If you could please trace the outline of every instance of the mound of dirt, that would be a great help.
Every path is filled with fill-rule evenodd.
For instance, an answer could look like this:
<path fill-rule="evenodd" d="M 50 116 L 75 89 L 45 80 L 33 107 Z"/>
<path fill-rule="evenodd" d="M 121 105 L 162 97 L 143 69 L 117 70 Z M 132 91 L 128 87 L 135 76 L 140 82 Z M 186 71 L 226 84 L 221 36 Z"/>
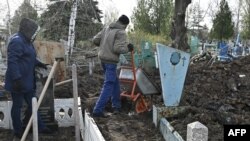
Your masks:
<path fill-rule="evenodd" d="M 250 71 L 250 56 L 247 56 L 229 63 L 216 62 L 211 66 L 208 65 L 208 61 L 197 62 L 194 64 L 190 64 L 184 87 L 183 96 L 179 105 L 188 107 L 184 112 L 172 117 L 167 117 L 167 119 L 180 134 L 185 141 L 186 137 L 186 132 L 187 124 L 197 121 L 199 121 L 209 128 L 209 141 L 223 140 L 223 125 L 228 124 L 250 124 Z M 163 140 L 162 136 L 156 128 L 152 124 L 152 113 L 138 114 L 130 114 L 133 110 L 133 105 L 127 103 L 123 104 L 123 111 L 121 115 L 113 115 L 107 119 L 96 119 L 98 125 L 104 136 L 108 140 L 117 140 L 117 136 L 119 140 Z M 155 96 L 153 103 L 154 104 L 158 105 L 163 102 L 161 96 Z M 96 99 L 93 99 L 92 102 L 92 106 Z M 98 96 L 99 92 L 94 93 Z M 154 76 L 152 77 L 159 78 L 158 76 Z M 110 111 L 108 107 L 106 111 Z M 145 130 L 148 129 L 149 133 Z M 127 129 L 131 129 L 128 132 Z M 156 139 L 156 134 L 158 138 Z M 141 135 L 143 134 L 141 139 Z"/>
<path fill-rule="evenodd" d="M 189 111 L 184 115 L 168 119 L 174 127 L 181 135 L 186 140 L 186 125 L 190 123 L 195 121 L 199 121 L 208 127 L 209 133 L 209 140 L 214 141 L 223 140 L 223 125 L 228 124 L 250 124 L 250 71 L 249 73 L 250 67 L 250 56 L 246 56 L 246 57 L 235 60 L 229 63 L 217 62 L 212 65 L 213 66 L 208 66 L 206 61 L 200 62 L 191 65 L 190 64 L 185 83 L 183 97 L 181 101 L 181 106 L 189 106 Z"/>

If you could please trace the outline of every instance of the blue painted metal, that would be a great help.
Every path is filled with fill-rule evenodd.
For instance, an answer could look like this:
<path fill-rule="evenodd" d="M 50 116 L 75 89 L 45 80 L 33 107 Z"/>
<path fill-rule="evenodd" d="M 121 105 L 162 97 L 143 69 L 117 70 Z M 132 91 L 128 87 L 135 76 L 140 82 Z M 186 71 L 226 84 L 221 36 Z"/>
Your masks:
<path fill-rule="evenodd" d="M 144 69 L 151 69 L 155 68 L 155 61 L 153 49 L 152 42 L 148 41 L 142 41 L 141 44 L 140 48 L 141 50 L 141 60 L 142 62 L 141 67 Z"/>
<path fill-rule="evenodd" d="M 242 46 L 240 42 L 241 42 L 240 35 L 241 34 L 237 34 L 236 41 L 235 42 L 235 46 L 233 47 L 232 54 L 234 57 L 238 57 L 242 55 L 243 51 L 243 50 Z"/>
<path fill-rule="evenodd" d="M 137 51 L 135 51 L 134 54 L 134 61 L 136 68 L 137 68 L 141 67 L 142 63 L 142 58 L 140 53 L 139 55 Z"/>
<path fill-rule="evenodd" d="M 218 60 L 221 61 L 229 61 L 230 59 L 230 57 L 228 55 L 228 48 L 229 48 L 228 44 L 227 44 L 224 42 L 219 42 L 218 46 L 219 50 Z"/>
<path fill-rule="evenodd" d="M 219 53 L 220 56 L 227 56 L 228 50 L 228 45 L 224 42 L 220 42 L 219 45 L 220 52 Z"/>
<path fill-rule="evenodd" d="M 236 40 L 236 45 L 238 45 L 240 41 L 240 34 L 238 32 Z"/>
<path fill-rule="evenodd" d="M 199 44 L 199 40 L 197 36 L 191 36 L 189 40 L 190 52 L 193 56 L 194 55 L 198 53 L 200 51 L 198 50 Z"/>
<path fill-rule="evenodd" d="M 157 51 L 158 57 L 158 61 L 159 65 L 161 82 L 163 97 L 165 106 L 178 106 L 182 95 L 183 87 L 187 71 L 189 64 L 190 54 L 161 44 L 156 44 Z M 178 55 L 180 60 L 178 61 Z"/>
<path fill-rule="evenodd" d="M 141 44 L 140 48 L 141 46 L 141 51 L 142 57 L 143 59 L 153 56 L 152 49 L 152 42 L 147 41 L 143 41 L 142 40 Z"/>

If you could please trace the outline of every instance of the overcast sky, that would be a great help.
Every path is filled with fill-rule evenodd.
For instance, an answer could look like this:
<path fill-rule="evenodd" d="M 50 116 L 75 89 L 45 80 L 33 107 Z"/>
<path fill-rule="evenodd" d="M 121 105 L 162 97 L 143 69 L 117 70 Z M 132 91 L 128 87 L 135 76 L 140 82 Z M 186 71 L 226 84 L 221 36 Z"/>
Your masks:
<path fill-rule="evenodd" d="M 114 10 L 110 7 L 115 7 L 119 12 L 119 14 L 117 15 L 125 14 L 131 17 L 133 9 L 136 6 L 137 0 L 98 0 L 99 2 L 99 8 L 104 11 L 102 12 L 104 13 L 110 10 Z M 211 14 L 212 13 L 216 11 L 216 5 L 217 7 L 216 1 L 219 1 L 217 0 L 192 0 L 192 4 L 189 5 L 189 8 L 193 4 L 197 2 L 198 3 L 200 3 L 200 7 L 205 11 L 204 16 L 205 14 L 204 23 L 203 21 L 204 25 L 206 23 L 210 28 L 212 24 L 211 19 L 212 18 L 209 18 Z M 3 25 L 4 23 L 4 19 L 6 18 L 7 12 L 7 0 L 1 0 L 0 1 L 0 25 Z M 14 11 L 20 6 L 23 1 L 24 0 L 8 0 L 9 1 L 11 16 L 15 15 L 14 14 Z M 31 0 L 31 4 L 34 5 L 36 4 L 38 6 L 36 7 L 43 8 L 39 10 L 43 10 L 46 6 L 46 2 L 48 2 L 48 0 Z M 233 12 L 234 15 L 236 15 L 235 11 L 238 4 L 238 0 L 227 0 L 229 4 L 229 6 Z"/>

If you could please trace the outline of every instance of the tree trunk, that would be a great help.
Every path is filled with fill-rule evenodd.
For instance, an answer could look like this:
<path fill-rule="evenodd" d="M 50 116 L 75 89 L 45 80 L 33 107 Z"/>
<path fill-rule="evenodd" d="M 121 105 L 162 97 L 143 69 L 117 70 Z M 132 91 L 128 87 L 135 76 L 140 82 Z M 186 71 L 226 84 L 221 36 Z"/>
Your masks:
<path fill-rule="evenodd" d="M 172 47 L 177 48 L 184 51 L 190 48 L 187 42 L 188 39 L 186 34 L 187 30 L 187 28 L 185 26 L 185 14 L 187 6 L 191 3 L 191 0 L 175 0 L 175 8 L 174 15 L 172 23 L 172 28 L 171 35 L 170 35 L 173 41 Z"/>

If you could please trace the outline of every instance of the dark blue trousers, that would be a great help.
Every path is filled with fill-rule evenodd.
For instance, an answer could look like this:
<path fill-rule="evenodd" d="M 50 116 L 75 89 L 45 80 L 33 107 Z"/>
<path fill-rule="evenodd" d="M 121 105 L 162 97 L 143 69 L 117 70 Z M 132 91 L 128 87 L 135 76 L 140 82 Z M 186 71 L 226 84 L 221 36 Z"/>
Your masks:
<path fill-rule="evenodd" d="M 98 113 L 103 113 L 103 111 L 106 105 L 110 98 L 111 98 L 112 106 L 114 108 L 120 109 L 121 108 L 120 93 L 120 88 L 119 79 L 118 79 L 116 71 L 117 65 L 115 64 L 102 63 L 102 66 L 105 74 L 105 78 L 104 83 L 102 88 L 101 93 L 98 100 L 97 101 L 93 111 L 93 113 L 100 114 Z"/>
<path fill-rule="evenodd" d="M 11 111 L 11 115 L 13 124 L 14 132 L 16 134 L 21 135 L 23 131 L 22 126 L 23 128 L 23 125 L 21 117 L 21 109 L 23 105 L 23 101 L 24 99 L 28 106 L 28 109 L 25 116 L 30 116 L 28 117 L 29 119 L 32 114 L 32 98 L 35 97 L 35 92 L 23 93 L 10 92 L 12 97 L 13 103 Z M 45 125 L 41 119 L 39 112 L 38 114 L 38 127 L 39 131 L 43 130 L 45 127 Z"/>

